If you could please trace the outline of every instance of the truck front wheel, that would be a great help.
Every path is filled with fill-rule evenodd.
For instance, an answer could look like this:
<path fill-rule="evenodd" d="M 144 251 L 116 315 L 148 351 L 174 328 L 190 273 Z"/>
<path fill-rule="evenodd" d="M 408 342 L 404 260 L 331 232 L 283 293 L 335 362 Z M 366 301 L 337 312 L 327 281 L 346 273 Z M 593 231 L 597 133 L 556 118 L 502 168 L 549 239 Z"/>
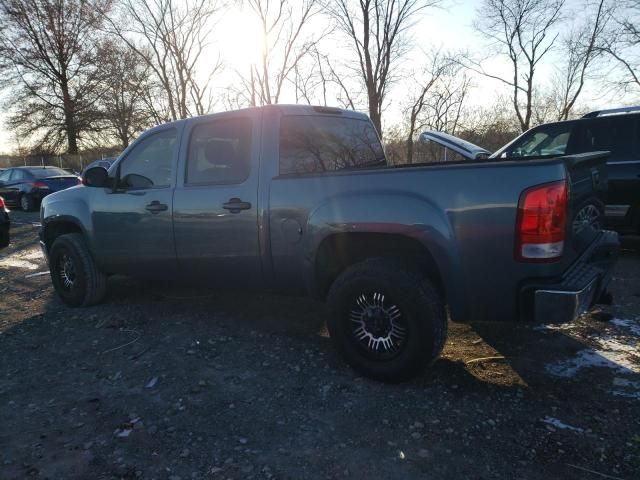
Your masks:
<path fill-rule="evenodd" d="M 58 295 L 65 304 L 74 307 L 87 306 L 98 303 L 105 297 L 107 275 L 98 270 L 88 249 L 82 235 L 78 233 L 68 233 L 60 236 L 54 241 L 49 253 L 49 267 L 53 285 Z"/>
<path fill-rule="evenodd" d="M 373 258 L 350 267 L 335 280 L 328 294 L 328 303 L 332 311 L 328 324 L 333 343 L 344 358 L 353 368 L 368 377 L 387 382 L 399 382 L 412 378 L 420 373 L 440 355 L 447 335 L 447 319 L 443 299 L 426 276 L 397 260 L 384 258 Z"/>

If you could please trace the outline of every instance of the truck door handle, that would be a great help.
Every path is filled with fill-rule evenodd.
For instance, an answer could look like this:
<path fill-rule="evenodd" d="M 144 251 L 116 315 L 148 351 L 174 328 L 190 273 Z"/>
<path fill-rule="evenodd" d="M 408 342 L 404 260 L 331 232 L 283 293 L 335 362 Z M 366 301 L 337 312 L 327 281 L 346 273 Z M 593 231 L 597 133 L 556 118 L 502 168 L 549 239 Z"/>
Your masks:
<path fill-rule="evenodd" d="M 231 198 L 229 201 L 223 204 L 223 208 L 228 210 L 232 213 L 238 213 L 242 210 L 247 210 L 251 208 L 251 203 L 242 201 L 238 198 Z"/>
<path fill-rule="evenodd" d="M 156 200 L 157 201 L 152 201 L 150 204 L 146 205 L 146 210 L 154 214 L 159 213 L 159 212 L 168 210 L 168 206 L 166 204 L 162 204 L 158 201 Z"/>

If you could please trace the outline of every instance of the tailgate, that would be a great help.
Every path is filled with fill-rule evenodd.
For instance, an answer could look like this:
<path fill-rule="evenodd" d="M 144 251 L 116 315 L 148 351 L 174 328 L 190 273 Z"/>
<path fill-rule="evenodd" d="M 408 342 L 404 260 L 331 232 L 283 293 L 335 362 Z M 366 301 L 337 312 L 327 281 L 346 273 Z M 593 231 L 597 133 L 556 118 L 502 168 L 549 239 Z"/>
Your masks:
<path fill-rule="evenodd" d="M 609 152 L 594 152 L 563 157 L 567 172 L 569 185 L 569 205 L 568 240 L 565 253 L 566 259 L 571 262 L 587 249 L 592 242 L 601 234 L 604 217 L 607 189 L 607 177 L 606 162 L 609 156 Z"/>

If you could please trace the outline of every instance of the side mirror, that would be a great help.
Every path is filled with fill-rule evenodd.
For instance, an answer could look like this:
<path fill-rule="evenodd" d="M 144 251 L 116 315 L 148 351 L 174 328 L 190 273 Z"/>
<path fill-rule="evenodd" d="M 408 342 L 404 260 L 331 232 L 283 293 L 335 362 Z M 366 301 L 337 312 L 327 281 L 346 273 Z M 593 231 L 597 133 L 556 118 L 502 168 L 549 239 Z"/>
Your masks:
<path fill-rule="evenodd" d="M 96 187 L 100 188 L 109 187 L 110 185 L 109 177 L 108 172 L 105 168 L 100 166 L 96 166 L 88 169 L 83 176 L 83 182 L 85 186 L 92 187 Z"/>

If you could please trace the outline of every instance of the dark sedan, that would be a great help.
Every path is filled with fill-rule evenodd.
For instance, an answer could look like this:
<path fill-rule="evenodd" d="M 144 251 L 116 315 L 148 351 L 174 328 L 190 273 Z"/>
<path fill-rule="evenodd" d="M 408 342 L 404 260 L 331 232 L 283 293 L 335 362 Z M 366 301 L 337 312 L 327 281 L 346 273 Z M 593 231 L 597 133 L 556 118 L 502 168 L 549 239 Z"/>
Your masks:
<path fill-rule="evenodd" d="M 10 168 L 0 173 L 0 194 L 8 205 L 18 206 L 25 211 L 30 211 L 37 207 L 42 199 L 50 193 L 65 189 L 82 183 L 79 178 L 57 167 L 46 166 L 42 167 L 20 167 Z"/>

